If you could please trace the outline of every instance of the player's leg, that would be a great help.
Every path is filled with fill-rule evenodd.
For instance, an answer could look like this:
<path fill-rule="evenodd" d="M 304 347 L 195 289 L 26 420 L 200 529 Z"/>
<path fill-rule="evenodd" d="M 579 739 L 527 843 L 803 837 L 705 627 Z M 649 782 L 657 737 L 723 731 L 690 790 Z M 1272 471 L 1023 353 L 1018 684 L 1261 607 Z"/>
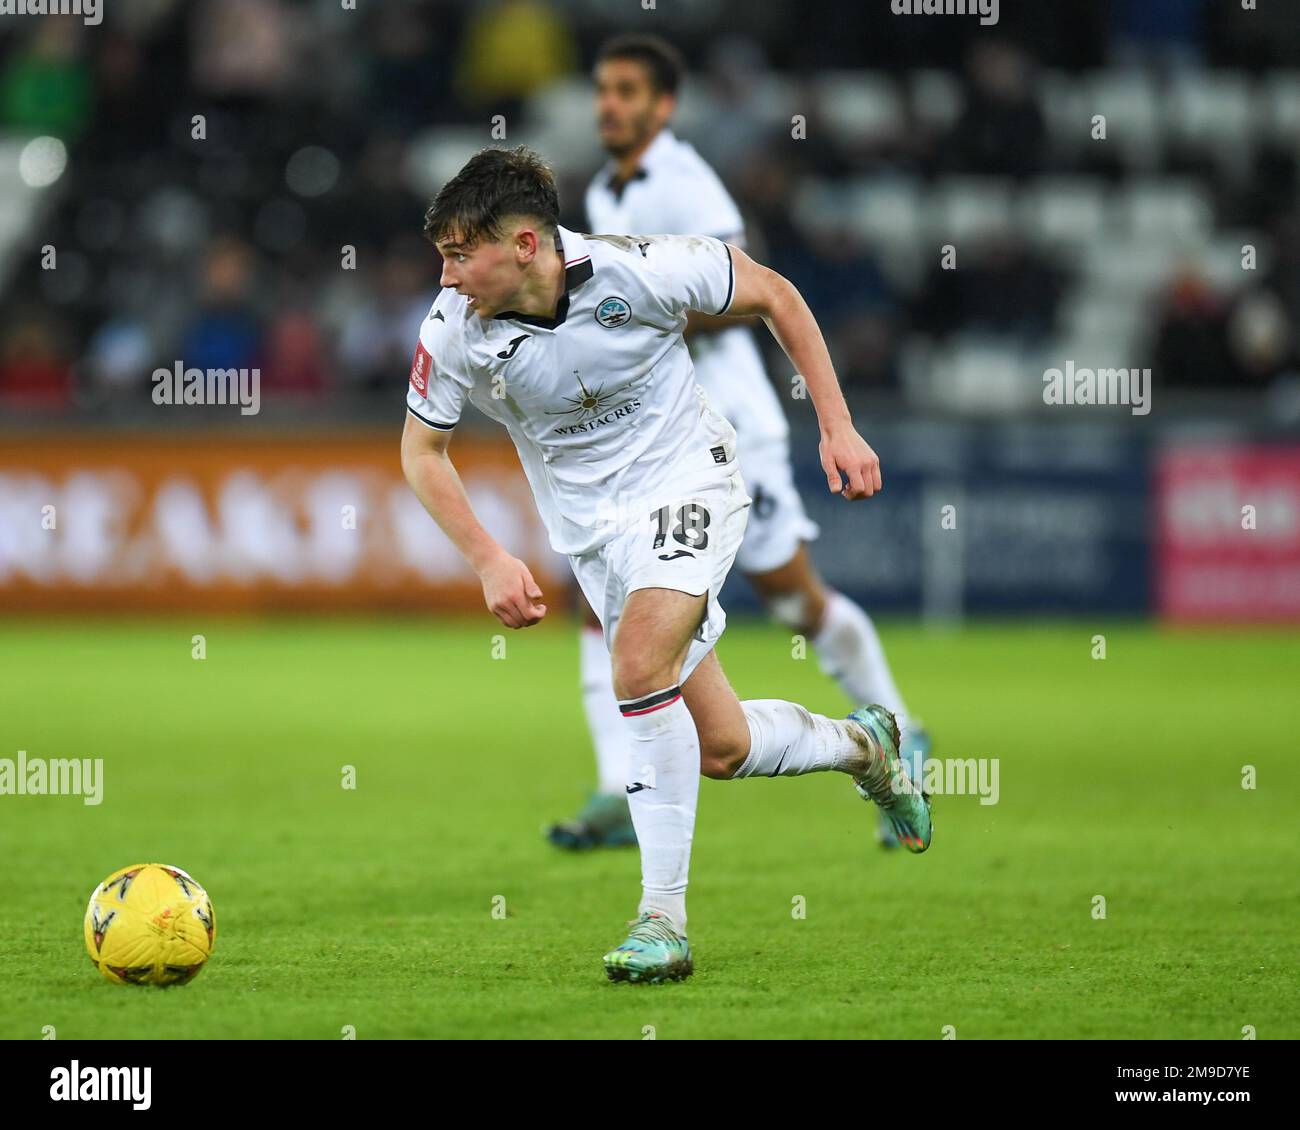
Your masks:
<path fill-rule="evenodd" d="M 636 839 L 625 792 L 628 752 L 628 735 L 614 695 L 610 658 L 600 621 L 579 587 L 576 595 L 582 622 L 579 634 L 580 652 L 580 682 L 584 709 L 597 762 L 597 787 L 583 808 L 569 821 L 552 825 L 546 831 L 548 839 L 557 846 L 572 849 L 583 849 L 635 845 Z"/>
<path fill-rule="evenodd" d="M 774 618 L 810 639 L 823 672 L 834 678 L 847 698 L 858 704 L 880 703 L 894 714 L 901 732 L 899 751 L 912 781 L 923 781 L 924 763 L 932 745 L 927 731 L 912 720 L 893 678 L 881 641 L 868 614 L 849 598 L 826 587 L 812 561 L 807 545 L 802 542 L 792 558 L 781 567 L 748 577 Z M 887 849 L 899 847 L 900 841 L 891 812 L 880 811 L 876 840 Z"/>
<path fill-rule="evenodd" d="M 890 825 L 913 853 L 928 848 L 932 833 L 928 801 L 912 782 L 897 752 L 898 732 L 891 714 L 878 704 L 860 708 L 844 719 L 828 718 L 787 700 L 738 700 L 714 652 L 708 653 L 681 686 L 700 738 L 702 775 L 721 780 L 760 776 L 793 776 L 834 770 L 851 776 L 861 797 L 875 802 Z"/>
<path fill-rule="evenodd" d="M 661 588 L 639 588 L 629 593 L 619 615 L 611 649 L 613 685 L 630 740 L 627 793 L 641 855 L 642 893 L 637 917 L 626 940 L 603 958 L 608 977 L 615 980 L 677 980 L 691 973 L 691 954 L 686 938 L 685 896 L 699 785 L 700 751 L 695 725 L 682 697 L 679 681 L 690 642 L 706 617 L 708 596 Z"/>
<path fill-rule="evenodd" d="M 910 728 L 909 714 L 894 680 L 875 627 L 866 612 L 846 596 L 828 588 L 817 571 L 806 543 L 819 535 L 818 526 L 809 519 L 794 484 L 787 441 L 768 440 L 751 453 L 742 449 L 742 473 L 754 502 L 736 565 L 747 576 L 773 619 L 810 640 L 823 671 L 834 678 L 851 703 L 882 703 L 895 714 L 905 735 Z"/>
<path fill-rule="evenodd" d="M 927 732 L 912 720 L 895 682 L 878 635 L 869 615 L 851 599 L 827 587 L 817 571 L 806 542 L 817 536 L 818 528 L 808 517 L 794 484 L 787 442 L 766 441 L 752 455 L 742 450 L 742 471 L 754 500 L 744 542 L 737 556 L 737 565 L 746 575 L 774 619 L 810 640 L 822 671 L 834 678 L 844 695 L 854 704 L 882 704 L 894 713 L 902 733 L 901 753 L 913 779 L 920 782 L 931 745 Z M 886 849 L 900 845 L 886 813 L 881 813 L 876 837 Z"/>

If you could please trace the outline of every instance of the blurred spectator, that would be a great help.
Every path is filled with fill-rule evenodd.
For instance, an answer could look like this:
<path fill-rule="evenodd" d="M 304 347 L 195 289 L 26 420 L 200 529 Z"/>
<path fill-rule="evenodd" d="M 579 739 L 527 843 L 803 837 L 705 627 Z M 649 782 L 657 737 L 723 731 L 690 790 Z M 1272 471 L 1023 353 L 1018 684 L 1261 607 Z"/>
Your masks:
<path fill-rule="evenodd" d="M 1054 328 L 1064 283 L 1058 270 L 1032 252 L 1020 238 L 1009 234 L 964 251 L 968 258 L 958 260 L 958 269 L 946 269 L 936 264 L 919 294 L 915 311 L 915 328 L 939 338 L 953 332 L 967 331 L 1011 338 L 1025 345 L 1041 342 Z"/>
<path fill-rule="evenodd" d="M 900 382 L 897 353 L 899 335 L 897 321 L 881 309 L 856 315 L 841 324 L 833 345 L 838 377 L 845 388 L 860 389 L 896 388 Z"/>
<path fill-rule="evenodd" d="M 266 348 L 258 366 L 261 370 L 262 390 L 264 394 L 290 394 L 319 396 L 326 391 L 329 381 L 326 355 L 321 335 L 309 311 L 296 303 L 277 313 L 267 335 Z"/>
<path fill-rule="evenodd" d="M 434 272 L 438 256 L 421 238 L 413 236 L 397 240 L 384 257 L 375 285 L 366 288 L 362 300 L 349 311 L 343 326 L 339 347 L 344 382 L 375 393 L 390 387 L 408 371 L 421 326 L 439 290 Z"/>
<path fill-rule="evenodd" d="M 1032 62 L 1019 47 L 997 40 L 975 44 L 970 54 L 965 77 L 965 109 L 942 149 L 949 160 L 949 171 L 975 172 L 1025 177 L 1043 169 L 1047 140 L 1046 126 L 1034 92 Z"/>
<path fill-rule="evenodd" d="M 277 0 L 205 0 L 194 9 L 191 23 L 193 82 L 197 91 L 216 98 L 263 97 L 293 88 L 298 79 L 300 33 L 296 26 L 303 17 L 300 9 L 291 8 Z"/>
<path fill-rule="evenodd" d="M 1257 291 L 1246 295 L 1237 305 L 1228 320 L 1227 335 L 1237 373 L 1242 382 L 1257 387 L 1295 369 L 1297 360 L 1294 330 L 1278 297 L 1267 291 Z"/>
<path fill-rule="evenodd" d="M 58 19 L 41 18 L 30 22 L 33 32 L 28 43 L 14 54 L 0 74 L 0 123 L 26 133 L 55 135 L 70 143 L 80 137 L 88 124 L 91 111 L 92 85 L 89 67 L 82 56 L 83 26 L 72 18 Z"/>
<path fill-rule="evenodd" d="M 573 71 L 577 63 L 577 49 L 571 28 L 542 0 L 494 0 L 471 18 L 461 49 L 457 84 L 461 95 L 473 106 L 515 117 L 523 100 L 530 94 Z"/>
<path fill-rule="evenodd" d="M 0 398 L 12 405 L 16 404 L 55 408 L 66 407 L 72 400 L 72 371 L 60 345 L 63 336 L 54 324 L 31 309 L 18 311 L 0 343 Z"/>
<path fill-rule="evenodd" d="M 1232 368 L 1227 351 L 1224 305 L 1201 274 L 1191 267 L 1184 267 L 1178 272 L 1156 304 L 1155 313 L 1157 321 L 1154 339 L 1152 365 L 1155 381 L 1167 386 L 1207 388 L 1224 387 L 1232 383 Z"/>
<path fill-rule="evenodd" d="M 210 249 L 203 267 L 203 295 L 198 313 L 181 337 L 180 356 L 186 366 L 202 369 L 217 368 L 251 368 L 256 366 L 261 344 L 260 321 L 251 300 L 252 278 L 252 256 L 247 246 L 238 240 L 229 239 L 218 243 Z"/>
<path fill-rule="evenodd" d="M 377 25 L 372 35 L 373 51 L 368 55 L 367 118 L 379 129 L 404 133 L 436 122 L 454 120 L 456 104 L 453 95 L 453 55 L 446 46 L 459 40 L 460 8 L 446 4 L 439 6 L 436 34 L 428 7 L 417 8 L 408 4 L 383 4 L 376 13 Z"/>

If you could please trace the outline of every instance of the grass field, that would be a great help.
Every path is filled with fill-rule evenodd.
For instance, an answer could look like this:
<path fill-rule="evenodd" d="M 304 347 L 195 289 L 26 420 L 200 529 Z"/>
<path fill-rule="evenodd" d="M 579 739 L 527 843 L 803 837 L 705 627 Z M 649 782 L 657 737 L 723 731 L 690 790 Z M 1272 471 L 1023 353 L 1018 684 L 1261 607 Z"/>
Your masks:
<path fill-rule="evenodd" d="M 105 799 L 0 796 L 0 1037 L 37 1039 L 52 1024 L 60 1038 L 235 1037 L 389 1037 L 605 1037 L 808 1037 L 939 1038 L 949 1024 L 959 1037 L 1237 1038 L 1251 1024 L 1261 1039 L 1300 1036 L 1296 971 L 1300 828 L 1300 635 L 1237 632 L 1170 633 L 1135 624 L 969 627 L 951 635 L 887 624 L 881 628 L 901 685 L 936 737 L 935 756 L 1000 758 L 1000 803 L 982 807 L 974 796 L 936 798 L 934 848 L 922 857 L 884 855 L 873 843 L 874 813 L 839 775 L 702 784 L 689 899 L 697 975 L 681 985 L 608 985 L 599 963 L 636 909 L 637 854 L 557 854 L 538 835 L 545 819 L 571 815 L 585 792 L 592 765 L 576 687 L 577 639 L 564 621 L 507 635 L 507 657 L 492 658 L 493 621 L 180 621 L 0 624 L 0 757 L 103 757 Z M 168 991 L 111 986 L 83 951 L 80 922 L 90 890 L 114 868 L 151 859 L 185 867 L 211 892 L 219 921 L 215 957 L 195 983 Z M 719 652 L 741 697 L 786 697 L 839 716 L 849 708 L 809 659 L 791 659 L 789 635 L 765 625 L 733 622 Z M 192 634 L 206 635 L 207 659 L 191 659 Z M 1108 658 L 1090 658 L 1094 634 L 1106 634 Z M 341 788 L 342 766 L 356 767 L 356 790 Z M 1240 786 L 1245 764 L 1257 767 L 1257 789 Z M 493 896 L 504 896 L 508 916 L 492 917 Z M 1106 897 L 1106 919 L 1093 919 L 1095 895 Z M 795 895 L 806 900 L 806 918 L 791 916 Z"/>

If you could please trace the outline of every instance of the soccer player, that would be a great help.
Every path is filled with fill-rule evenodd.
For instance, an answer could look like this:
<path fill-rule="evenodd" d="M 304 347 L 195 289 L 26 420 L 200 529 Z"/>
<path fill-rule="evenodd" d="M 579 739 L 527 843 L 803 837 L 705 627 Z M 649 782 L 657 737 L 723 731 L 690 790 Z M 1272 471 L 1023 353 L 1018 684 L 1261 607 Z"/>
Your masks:
<path fill-rule="evenodd" d="M 529 627 L 547 615 L 544 596 L 526 565 L 491 537 L 475 517 L 447 451 L 467 400 L 505 427 L 514 442 L 554 549 L 568 556 L 579 585 L 602 622 L 617 700 L 631 749 L 624 780 L 641 855 L 643 895 L 626 940 L 603 958 L 612 980 L 676 980 L 691 973 L 685 897 L 700 773 L 721 780 L 838 770 L 849 775 L 861 796 L 879 804 L 910 851 L 923 852 L 932 840 L 929 804 L 899 759 L 897 722 L 882 705 L 863 706 L 839 721 L 783 700 L 737 700 L 712 649 L 726 622 L 717 597 L 740 545 L 750 504 L 738 468 L 734 430 L 698 387 L 682 333 L 688 310 L 763 317 L 807 383 L 821 426 L 820 456 L 829 489 L 847 499 L 866 498 L 882 487 L 878 459 L 853 426 L 816 321 L 794 286 L 732 246 L 704 235 L 584 236 L 560 226 L 556 182 L 536 154 L 521 148 L 477 153 L 441 190 L 426 214 L 425 232 L 443 256 L 442 290 L 423 325 L 410 374 L 402 452 L 403 473 L 422 503 L 480 576 L 487 607 L 509 628 Z"/>
<path fill-rule="evenodd" d="M 818 574 L 805 543 L 819 534 L 794 487 L 786 420 L 750 329 L 736 320 L 690 310 L 685 330 L 697 378 L 712 406 L 736 428 L 740 471 L 753 503 L 737 562 L 774 619 L 811 641 L 823 671 L 833 677 L 851 703 L 882 703 L 896 715 L 903 736 L 900 750 L 913 780 L 919 781 L 931 741 L 923 728 L 913 723 L 898 690 L 871 618 L 848 597 L 828 589 Z M 710 235 L 744 248 L 741 214 L 720 180 L 692 146 L 675 138 L 669 126 L 684 68 L 677 51 L 659 37 L 633 34 L 613 38 L 599 50 L 595 73 L 598 123 L 601 139 L 612 158 L 590 183 L 585 200 L 591 232 L 689 232 Z M 582 696 L 597 762 L 597 788 L 577 816 L 546 830 L 551 843 L 568 848 L 612 847 L 636 842 L 622 780 L 629 746 L 610 683 L 610 665 L 598 619 L 587 605 L 580 649 Z M 885 848 L 896 848 L 899 842 L 882 812 L 876 838 Z"/>

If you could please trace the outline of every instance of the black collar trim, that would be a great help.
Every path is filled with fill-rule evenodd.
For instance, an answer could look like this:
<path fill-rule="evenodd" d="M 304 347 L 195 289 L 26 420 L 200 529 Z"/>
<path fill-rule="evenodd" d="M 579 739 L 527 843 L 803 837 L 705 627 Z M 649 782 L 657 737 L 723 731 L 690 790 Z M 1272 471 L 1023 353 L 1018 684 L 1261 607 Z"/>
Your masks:
<path fill-rule="evenodd" d="M 594 271 L 589 255 L 585 255 L 565 265 L 565 289 L 559 300 L 554 317 L 528 314 L 507 310 L 493 316 L 493 320 L 512 320 L 525 324 L 553 330 L 566 321 L 570 303 L 570 291 L 582 285 L 593 277 Z"/>
<path fill-rule="evenodd" d="M 628 185 L 634 181 L 648 179 L 648 171 L 642 167 L 631 174 L 627 180 L 620 180 L 617 173 L 612 174 L 607 182 L 606 187 L 614 196 L 616 201 L 620 201 Z"/>

